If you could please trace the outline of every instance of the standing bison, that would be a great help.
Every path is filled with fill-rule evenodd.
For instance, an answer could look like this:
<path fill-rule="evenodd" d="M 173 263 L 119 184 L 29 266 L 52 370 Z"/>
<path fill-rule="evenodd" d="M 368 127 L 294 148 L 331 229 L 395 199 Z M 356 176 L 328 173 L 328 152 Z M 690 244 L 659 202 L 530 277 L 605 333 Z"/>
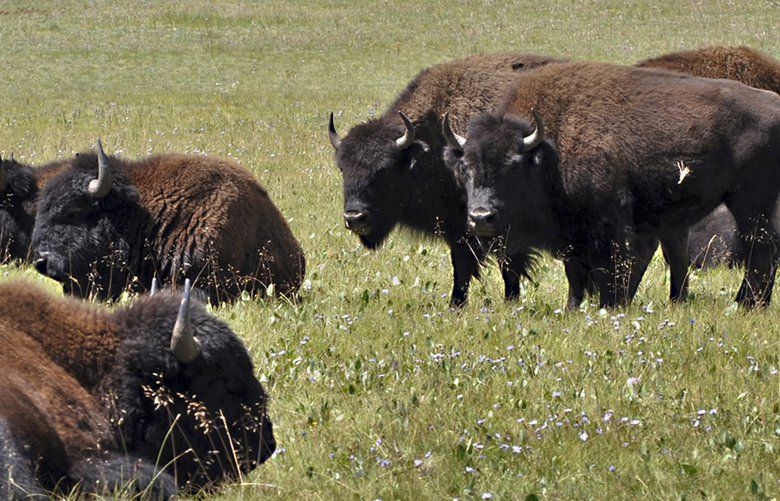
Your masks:
<path fill-rule="evenodd" d="M 34 265 L 39 272 L 61 282 L 65 292 L 84 297 L 93 293 L 102 299 L 116 299 L 125 289 L 147 291 L 154 276 L 164 283 L 181 284 L 187 277 L 214 302 L 236 299 L 243 291 L 258 292 L 273 284 L 275 291 L 286 295 L 294 293 L 301 283 L 305 265 L 303 253 L 284 219 L 263 188 L 248 171 L 231 162 L 204 156 L 169 154 L 133 161 L 106 156 L 99 142 L 97 154 L 79 154 L 69 166 L 50 180 L 40 195 L 32 242 Z"/>
<path fill-rule="evenodd" d="M 267 397 L 256 377 L 247 349 L 225 323 L 211 316 L 199 303 L 190 304 L 188 282 L 183 295 L 166 292 L 139 298 L 128 306 L 108 312 L 69 298 L 61 299 L 20 280 L 0 284 L 0 405 L 0 495 L 3 499 L 58 493 L 67 494 L 77 488 L 83 493 L 113 494 L 129 488 L 128 497 L 135 491 L 169 499 L 180 489 L 196 491 L 242 475 L 269 458 L 275 448 L 272 425 L 266 414 Z"/>
<path fill-rule="evenodd" d="M 768 55 L 747 47 L 710 47 L 696 50 L 677 52 L 642 61 L 636 66 L 651 68 L 661 68 L 701 77 L 731 79 L 753 87 L 780 93 L 780 62 Z M 736 223 L 725 205 L 720 205 L 715 211 L 690 228 L 688 247 L 691 262 L 698 267 L 706 267 L 721 264 L 733 265 L 744 262 L 738 238 Z M 780 206 L 774 216 L 775 231 L 780 231 Z"/>
<path fill-rule="evenodd" d="M 568 307 L 577 307 L 589 285 L 598 289 L 602 307 L 630 302 L 643 275 L 648 247 L 665 235 L 681 233 L 724 201 L 734 215 L 750 265 L 736 299 L 745 306 L 770 303 L 780 240 L 770 221 L 780 189 L 780 96 L 729 81 L 695 78 L 665 71 L 630 68 L 597 63 L 560 63 L 521 74 L 496 113 L 477 116 L 468 125 L 468 141 L 453 134 L 445 120 L 444 131 L 451 144 L 445 156 L 468 193 L 469 218 L 475 234 L 489 241 L 501 236 L 507 249 L 545 248 L 564 258 L 570 289 Z M 535 128 L 518 116 L 527 116 L 534 108 Z"/>
<path fill-rule="evenodd" d="M 471 277 L 477 276 L 484 254 L 475 241 L 467 236 L 465 192 L 443 163 L 442 152 L 445 142 L 441 133 L 440 120 L 442 113 L 449 112 L 456 122 L 464 125 L 473 114 L 493 109 L 519 71 L 545 65 L 558 60 L 547 57 L 509 53 L 500 53 L 468 57 L 441 64 L 427 69 L 418 74 L 382 116 L 354 127 L 341 139 L 336 132 L 331 114 L 329 126 L 329 136 L 343 180 L 345 226 L 358 235 L 365 248 L 374 249 L 381 245 L 396 225 L 401 225 L 423 233 L 443 238 L 450 248 L 454 277 L 451 304 L 457 307 L 465 302 Z M 506 297 L 511 298 L 519 294 L 519 277 L 526 274 L 533 257 L 529 250 L 518 248 L 501 263 Z"/>
<path fill-rule="evenodd" d="M 56 174 L 68 161 L 57 161 L 38 168 L 34 168 L 11 159 L 0 159 L 0 264 L 14 259 L 27 259 L 36 211 L 36 200 L 41 188 L 48 178 Z"/>

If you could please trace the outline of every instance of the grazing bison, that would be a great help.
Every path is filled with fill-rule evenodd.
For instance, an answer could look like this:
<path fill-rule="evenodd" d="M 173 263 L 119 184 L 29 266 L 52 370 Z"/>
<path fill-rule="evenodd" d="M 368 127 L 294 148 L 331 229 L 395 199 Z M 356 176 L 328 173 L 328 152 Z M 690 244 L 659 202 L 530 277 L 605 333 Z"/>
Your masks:
<path fill-rule="evenodd" d="M 258 292 L 273 284 L 275 291 L 286 295 L 294 293 L 301 283 L 305 265 L 303 253 L 284 219 L 263 188 L 248 171 L 232 162 L 203 156 L 172 154 L 153 156 L 136 162 L 106 156 L 99 142 L 97 154 L 80 154 L 64 169 L 50 180 L 40 195 L 32 242 L 34 265 L 39 272 L 61 282 L 65 292 L 84 297 L 93 293 L 103 299 L 116 299 L 124 290 L 147 291 L 154 276 L 159 277 L 163 283 L 179 284 L 189 277 L 213 302 L 236 299 L 243 291 Z"/>
<path fill-rule="evenodd" d="M 336 132 L 331 114 L 329 126 L 329 136 L 343 180 L 345 226 L 357 235 L 365 248 L 374 249 L 381 245 L 395 226 L 400 225 L 425 234 L 443 238 L 450 248 L 454 274 L 451 304 L 457 307 L 465 302 L 471 277 L 477 276 L 484 253 L 467 235 L 465 194 L 441 159 L 445 142 L 441 133 L 440 116 L 448 111 L 456 122 L 465 125 L 473 114 L 492 109 L 519 71 L 558 61 L 548 57 L 510 53 L 500 53 L 473 56 L 444 63 L 427 69 L 418 74 L 382 116 L 354 127 L 341 139 Z M 517 248 L 516 253 L 501 262 L 506 297 L 515 297 L 519 292 L 519 278 L 529 266 L 533 254 Z"/>
<path fill-rule="evenodd" d="M 520 74 L 497 113 L 477 115 L 468 125 L 468 141 L 453 134 L 445 119 L 444 132 L 451 145 L 444 155 L 468 193 L 469 220 L 476 235 L 488 241 L 502 236 L 506 248 L 543 248 L 563 257 L 570 289 L 568 307 L 577 307 L 589 285 L 598 289 L 602 307 L 626 303 L 633 297 L 646 265 L 648 252 L 662 236 L 682 233 L 723 201 L 735 215 L 743 248 L 750 253 L 749 266 L 736 299 L 745 306 L 770 303 L 780 239 L 769 221 L 780 191 L 780 96 L 729 81 L 696 78 L 666 71 L 623 67 L 598 63 L 560 63 Z M 523 118 L 534 108 L 535 129 Z"/>
<path fill-rule="evenodd" d="M 127 306 L 108 311 L 68 298 L 58 298 L 21 280 L 0 284 L 0 422 L 0 497 L 6 499 L 56 491 L 67 494 L 76 487 L 83 492 L 109 493 L 126 488 L 165 498 L 173 496 L 178 488 L 190 491 L 213 486 L 227 479 L 238 478 L 270 457 L 275 448 L 272 425 L 266 414 L 267 397 L 256 377 L 247 349 L 225 323 L 208 314 L 200 304 L 190 302 L 188 281 L 183 294 L 164 292 L 139 298 Z"/>
<path fill-rule="evenodd" d="M 20 163 L 12 159 L 0 159 L 0 263 L 18 259 L 27 259 L 36 211 L 36 201 L 39 191 L 45 182 L 67 164 L 67 161 L 58 161 L 36 168 Z"/>
<path fill-rule="evenodd" d="M 642 61 L 636 65 L 642 67 L 666 69 L 701 77 L 727 79 L 738 81 L 753 87 L 780 93 L 780 62 L 768 55 L 747 47 L 710 47 L 696 50 L 677 52 Z M 696 267 L 706 267 L 721 264 L 733 265 L 744 262 L 735 221 L 725 205 L 720 205 L 717 209 L 689 229 L 688 251 L 691 261 Z M 774 218 L 776 231 L 780 231 L 780 208 Z"/>

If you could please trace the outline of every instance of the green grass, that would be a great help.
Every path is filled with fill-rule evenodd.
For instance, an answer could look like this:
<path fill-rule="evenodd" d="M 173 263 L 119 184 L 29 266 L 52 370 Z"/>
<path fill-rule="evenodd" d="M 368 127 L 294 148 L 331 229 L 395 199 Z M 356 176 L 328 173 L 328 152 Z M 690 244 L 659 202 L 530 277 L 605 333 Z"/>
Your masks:
<path fill-rule="evenodd" d="M 693 273 L 691 302 L 672 307 L 666 299 L 668 277 L 657 255 L 631 308 L 601 312 L 592 304 L 575 313 L 563 313 L 566 285 L 560 264 L 548 258 L 517 304 L 501 300 L 500 274 L 492 267 L 473 288 L 469 305 L 460 313 L 447 310 L 451 271 L 446 246 L 397 232 L 378 254 L 363 250 L 341 225 L 341 182 L 326 135 L 327 114 L 335 110 L 341 131 L 381 111 L 422 67 L 476 52 L 514 49 L 567 57 L 627 63 L 669 51 L 711 44 L 746 44 L 780 57 L 780 6 L 776 1 L 648 2 L 426 2 L 398 1 L 299 2 L 267 0 L 259 2 L 34 2 L 3 2 L 0 6 L 0 33 L 3 43 L 3 76 L 0 80 L 0 153 L 37 164 L 89 148 L 100 135 L 108 150 L 132 157 L 166 151 L 199 151 L 236 158 L 258 175 L 290 222 L 308 257 L 308 280 L 298 303 L 252 301 L 216 310 L 245 339 L 269 394 L 280 453 L 238 485 L 227 486 L 223 498 L 482 498 L 522 498 L 531 493 L 547 498 L 771 498 L 780 496 L 780 326 L 777 301 L 765 312 L 736 311 L 731 302 L 742 276 L 737 269 Z M 20 275 L 43 282 L 31 269 L 0 268 L 1 278 Z"/>

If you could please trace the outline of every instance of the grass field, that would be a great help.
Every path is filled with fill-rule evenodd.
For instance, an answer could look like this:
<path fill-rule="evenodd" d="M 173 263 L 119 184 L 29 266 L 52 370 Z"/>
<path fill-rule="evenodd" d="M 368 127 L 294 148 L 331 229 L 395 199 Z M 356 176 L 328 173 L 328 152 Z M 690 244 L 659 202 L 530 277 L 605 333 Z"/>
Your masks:
<path fill-rule="evenodd" d="M 458 313 L 447 309 L 452 275 L 445 245 L 396 232 L 381 252 L 366 252 L 341 224 L 341 182 L 325 132 L 328 112 L 336 111 L 340 131 L 379 113 L 422 67 L 480 51 L 517 50 L 567 57 L 627 63 L 666 52 L 712 44 L 746 44 L 780 58 L 780 4 L 776 1 L 567 1 L 533 2 L 299 1 L 262 0 L 258 2 L 14 2 L 0 2 L 3 75 L 0 79 L 0 153 L 38 164 L 89 148 L 100 135 L 108 151 L 135 158 L 154 152 L 187 151 L 234 157 L 263 180 L 307 253 L 308 277 L 297 303 L 257 300 L 215 310 L 245 339 L 269 394 L 279 449 L 277 455 L 243 481 L 220 492 L 225 499 L 286 498 L 538 498 L 778 498 L 780 491 L 780 299 L 765 311 L 745 313 L 731 303 L 742 276 L 736 269 L 692 273 L 693 300 L 677 307 L 667 304 L 668 276 L 657 255 L 631 308 L 606 312 L 591 304 L 574 313 L 563 313 L 566 287 L 561 264 L 545 257 L 534 284 L 527 284 L 518 303 L 504 303 L 495 266 L 473 287 L 469 305 Z M 0 267 L 0 279 L 18 276 L 55 285 L 26 268 Z"/>

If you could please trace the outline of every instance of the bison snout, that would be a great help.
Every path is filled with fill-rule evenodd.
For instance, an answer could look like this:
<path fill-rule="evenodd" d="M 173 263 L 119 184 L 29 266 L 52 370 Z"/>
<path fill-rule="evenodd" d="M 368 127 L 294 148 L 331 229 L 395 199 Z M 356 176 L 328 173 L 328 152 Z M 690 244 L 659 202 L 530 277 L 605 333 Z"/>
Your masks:
<path fill-rule="evenodd" d="M 346 210 L 343 215 L 345 226 L 348 229 L 359 235 L 367 235 L 370 231 L 370 223 L 367 211 L 359 210 Z"/>
<path fill-rule="evenodd" d="M 496 225 L 498 218 L 497 210 L 480 207 L 470 211 L 468 216 L 469 226 L 473 232 L 480 236 L 495 236 L 497 232 Z"/>

